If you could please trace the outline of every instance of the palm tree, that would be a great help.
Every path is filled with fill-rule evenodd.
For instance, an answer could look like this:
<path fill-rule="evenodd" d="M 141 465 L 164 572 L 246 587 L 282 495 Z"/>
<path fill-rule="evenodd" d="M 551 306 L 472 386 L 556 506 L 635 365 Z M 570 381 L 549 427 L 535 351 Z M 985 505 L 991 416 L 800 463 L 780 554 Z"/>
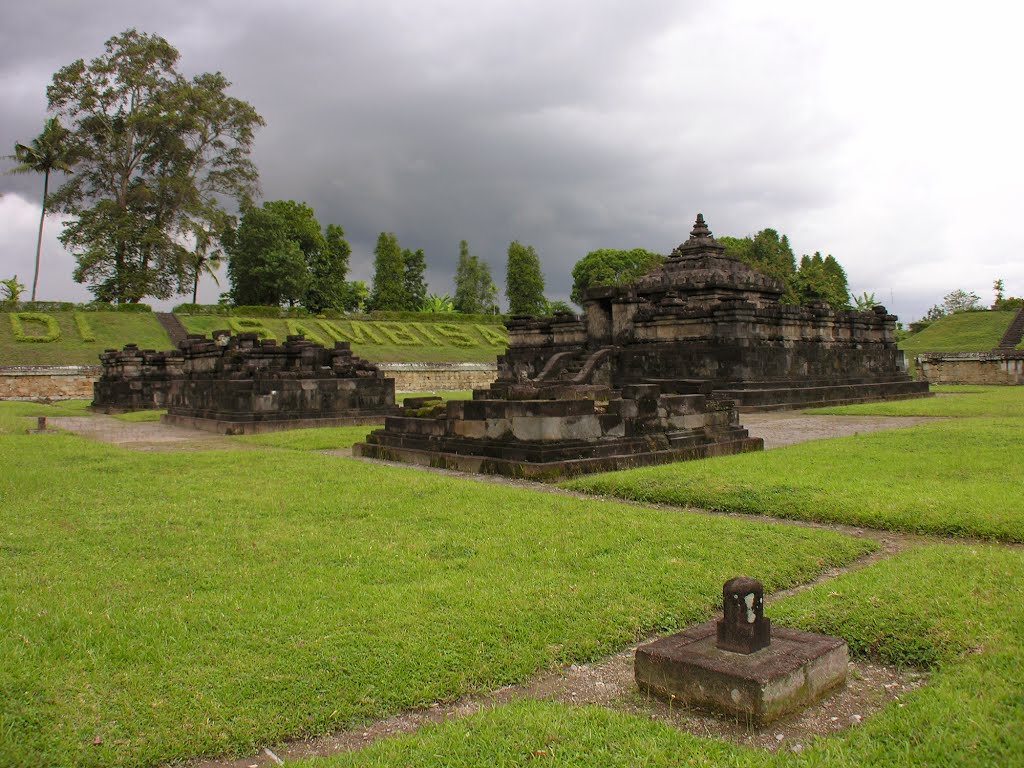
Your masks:
<path fill-rule="evenodd" d="M 39 270 L 44 221 L 47 210 L 47 200 L 50 171 L 58 171 L 69 173 L 75 161 L 75 152 L 69 140 L 70 132 L 60 124 L 56 117 L 47 121 L 41 134 L 28 145 L 15 143 L 15 154 L 7 157 L 20 163 L 9 173 L 44 173 L 44 181 L 42 206 L 36 250 L 34 275 L 32 285 L 31 300 L 35 302 Z"/>
<path fill-rule="evenodd" d="M 207 230 L 201 227 L 197 227 L 194 232 L 195 242 L 195 248 L 191 255 L 193 262 L 193 288 L 192 303 L 196 305 L 199 280 L 203 272 L 210 275 L 219 288 L 220 284 L 216 272 L 220 268 L 222 253 L 221 249 L 210 250 L 213 240 L 212 234 Z"/>

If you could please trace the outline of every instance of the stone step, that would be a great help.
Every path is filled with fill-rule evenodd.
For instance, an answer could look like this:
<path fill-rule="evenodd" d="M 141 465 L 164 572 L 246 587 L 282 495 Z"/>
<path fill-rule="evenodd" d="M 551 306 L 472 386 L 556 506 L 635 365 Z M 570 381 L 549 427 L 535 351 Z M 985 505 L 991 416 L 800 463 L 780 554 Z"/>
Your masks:
<path fill-rule="evenodd" d="M 158 321 L 168 334 L 174 348 L 179 347 L 182 342 L 186 340 L 188 333 L 186 329 L 177 316 L 172 313 L 161 313 L 159 312 L 155 314 Z"/>
<path fill-rule="evenodd" d="M 1024 337 L 1024 307 L 1017 312 L 1017 313 L 998 344 L 997 349 L 1004 350 L 1008 349 L 1013 350 L 1019 345 Z"/>

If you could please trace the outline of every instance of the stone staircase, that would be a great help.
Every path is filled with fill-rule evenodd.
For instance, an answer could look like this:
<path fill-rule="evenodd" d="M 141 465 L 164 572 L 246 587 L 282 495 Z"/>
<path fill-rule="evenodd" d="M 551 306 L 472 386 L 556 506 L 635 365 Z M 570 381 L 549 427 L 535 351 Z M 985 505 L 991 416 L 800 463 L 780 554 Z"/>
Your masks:
<path fill-rule="evenodd" d="M 169 336 L 174 348 L 178 348 L 182 342 L 186 340 L 188 333 L 186 329 L 177 316 L 171 313 L 159 313 L 155 313 L 158 320 Z"/>
<path fill-rule="evenodd" d="M 1006 350 L 1015 350 L 1024 337 L 1024 307 L 1018 312 L 1001 339 L 996 349 L 1001 351 Z"/>

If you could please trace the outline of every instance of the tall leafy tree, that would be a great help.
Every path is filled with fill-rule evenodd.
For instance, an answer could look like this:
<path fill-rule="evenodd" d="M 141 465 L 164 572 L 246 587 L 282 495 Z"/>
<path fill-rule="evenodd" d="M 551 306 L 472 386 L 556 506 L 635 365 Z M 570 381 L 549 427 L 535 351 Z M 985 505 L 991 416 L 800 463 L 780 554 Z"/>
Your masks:
<path fill-rule="evenodd" d="M 418 311 L 423 308 L 427 295 L 427 286 L 425 280 L 426 262 L 424 253 L 421 248 L 414 251 L 407 249 L 403 251 L 404 271 L 404 281 L 405 309 L 411 311 Z"/>
<path fill-rule="evenodd" d="M 787 304 L 800 304 L 800 298 L 796 293 L 795 279 L 797 271 L 796 259 L 786 235 L 780 235 L 776 230 L 768 228 L 757 233 L 754 237 L 737 238 L 725 236 L 717 239 L 726 247 L 726 255 L 740 260 L 761 272 L 782 282 L 786 288 L 781 301 Z"/>
<path fill-rule="evenodd" d="M 406 308 L 407 300 L 405 289 L 405 269 L 403 252 L 395 234 L 382 232 L 379 236 L 374 252 L 375 256 L 373 283 L 369 304 L 371 310 L 386 311 L 402 310 Z"/>
<path fill-rule="evenodd" d="M 278 306 L 284 303 L 298 304 L 306 294 L 310 281 L 309 269 L 303 249 L 301 234 L 294 231 L 296 225 L 303 230 L 303 215 L 297 204 L 290 201 L 271 201 L 261 207 L 249 206 L 245 211 L 230 246 L 228 269 L 232 299 L 236 304 Z"/>
<path fill-rule="evenodd" d="M 454 304 L 456 311 L 467 314 L 494 314 L 498 313 L 497 289 L 492 277 L 489 265 L 477 256 L 470 253 L 467 241 L 463 240 L 460 243 L 460 253 L 456 271 Z"/>
<path fill-rule="evenodd" d="M 619 286 L 628 284 L 664 263 L 664 257 L 641 248 L 629 250 L 603 249 L 592 251 L 575 264 L 572 271 L 573 285 L 570 297 L 576 304 L 581 304 L 583 292 L 589 288 L 601 286 Z"/>
<path fill-rule="evenodd" d="M 288 200 L 266 201 L 261 207 L 247 206 L 241 222 L 230 244 L 228 269 L 233 299 L 238 304 L 264 304 L 299 303 L 312 312 L 319 312 L 327 308 L 341 308 L 347 300 L 346 281 L 350 249 L 341 226 L 330 224 L 323 232 L 313 209 L 304 203 Z M 302 259 L 295 258 L 297 252 Z"/>
<path fill-rule="evenodd" d="M 802 255 L 799 268 L 792 283 L 800 303 L 824 302 L 834 309 L 849 309 L 850 301 L 845 271 L 831 255 L 826 258 L 822 257 L 819 251 L 812 256 Z"/>
<path fill-rule="evenodd" d="M 505 292 L 509 303 L 509 313 L 521 315 L 546 315 L 547 303 L 544 294 L 545 285 L 539 258 L 533 246 L 529 246 L 513 241 L 509 246 L 507 255 L 506 284 Z"/>
<path fill-rule="evenodd" d="M 75 148 L 70 139 L 70 132 L 55 118 L 50 118 L 45 124 L 43 131 L 27 145 L 16 142 L 13 155 L 8 157 L 19 163 L 9 173 L 43 173 L 43 183 L 42 206 L 38 231 L 34 273 L 31 291 L 31 301 L 35 301 L 40 267 L 41 251 L 45 217 L 48 210 L 48 193 L 51 171 L 70 173 L 76 159 Z"/>
<path fill-rule="evenodd" d="M 255 130 L 265 123 L 249 103 L 226 95 L 230 84 L 221 73 L 202 73 L 188 80 L 176 70 L 179 52 L 163 38 L 131 29 L 106 41 L 105 52 L 87 64 L 81 59 L 59 70 L 47 90 L 49 109 L 65 119 L 79 155 L 78 173 L 54 195 L 54 206 L 75 218 L 65 227 L 60 239 L 78 260 L 74 279 L 87 284 L 99 299 L 134 303 L 146 296 L 165 298 L 195 282 L 196 261 L 186 242 L 201 228 L 216 239 L 223 228 L 215 225 L 224 213 L 222 201 L 232 198 L 241 203 L 256 195 L 258 174 L 249 157 Z"/>
<path fill-rule="evenodd" d="M 310 284 L 303 303 L 305 307 L 314 313 L 318 313 L 328 308 L 343 308 L 348 296 L 346 278 L 348 273 L 351 249 L 345 238 L 343 227 L 330 223 L 318 243 L 318 247 L 304 253 L 310 272 Z"/>

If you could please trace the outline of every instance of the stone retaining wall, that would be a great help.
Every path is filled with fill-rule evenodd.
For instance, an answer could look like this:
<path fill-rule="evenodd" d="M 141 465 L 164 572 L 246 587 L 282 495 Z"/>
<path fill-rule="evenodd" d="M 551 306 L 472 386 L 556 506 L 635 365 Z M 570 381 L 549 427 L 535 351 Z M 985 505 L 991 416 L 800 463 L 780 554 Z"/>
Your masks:
<path fill-rule="evenodd" d="M 1024 385 L 1024 351 L 1006 351 L 1001 352 L 947 353 L 923 353 L 916 357 L 919 376 L 931 384 L 1019 385 Z"/>
<path fill-rule="evenodd" d="M 100 371 L 99 366 L 1 366 L 0 371 L 0 400 L 46 400 L 93 399 L 93 383 L 98 379 Z"/>
<path fill-rule="evenodd" d="M 466 390 L 489 387 L 497 378 L 497 365 L 484 363 L 379 363 L 378 367 L 387 377 L 395 379 L 397 392 L 430 392 L 452 390 Z"/>
<path fill-rule="evenodd" d="M 97 366 L 0 366 L 0 400 L 42 400 L 93 399 L 95 382 L 99 379 L 101 369 Z M 496 364 L 462 363 L 421 364 L 417 363 L 382 363 L 378 366 L 388 377 L 396 379 L 396 390 L 402 392 L 465 390 L 487 387 L 495 380 L 497 373 Z"/>

